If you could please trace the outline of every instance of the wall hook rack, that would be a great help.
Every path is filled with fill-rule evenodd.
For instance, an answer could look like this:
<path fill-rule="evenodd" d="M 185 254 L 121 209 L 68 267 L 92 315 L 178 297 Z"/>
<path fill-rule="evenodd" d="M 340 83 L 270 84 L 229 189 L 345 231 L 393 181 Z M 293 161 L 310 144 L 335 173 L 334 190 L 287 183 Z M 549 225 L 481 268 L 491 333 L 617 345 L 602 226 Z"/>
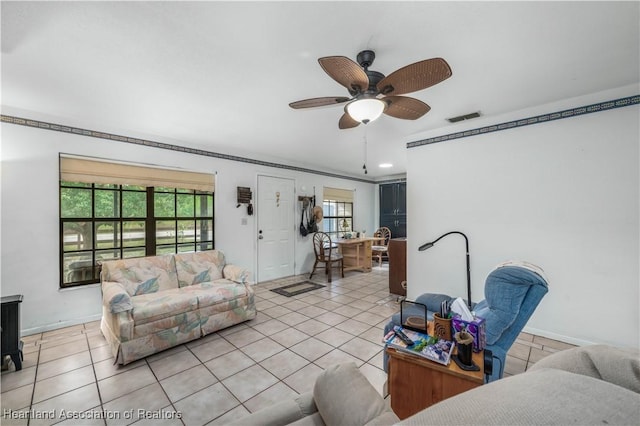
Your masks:
<path fill-rule="evenodd" d="M 247 204 L 247 214 L 252 216 L 253 212 L 253 207 L 251 203 L 252 197 L 252 193 L 250 187 L 237 187 L 237 204 L 236 208 L 239 208 L 243 204 Z"/>
<path fill-rule="evenodd" d="M 302 203 L 303 207 L 310 205 L 308 204 L 315 205 L 315 196 L 298 196 L 298 201 Z"/>

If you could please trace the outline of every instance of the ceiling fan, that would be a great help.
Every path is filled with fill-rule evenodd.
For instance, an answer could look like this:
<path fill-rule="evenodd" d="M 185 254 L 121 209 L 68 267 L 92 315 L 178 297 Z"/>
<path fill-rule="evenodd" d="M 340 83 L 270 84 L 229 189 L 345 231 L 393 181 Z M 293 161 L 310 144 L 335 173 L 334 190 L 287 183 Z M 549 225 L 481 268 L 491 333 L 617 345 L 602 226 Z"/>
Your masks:
<path fill-rule="evenodd" d="M 400 95 L 417 91 L 430 87 L 450 77 L 452 73 L 448 64 L 443 58 L 433 58 L 411 64 L 397 70 L 385 77 L 381 72 L 368 70 L 375 58 L 375 53 L 370 50 L 363 50 L 357 56 L 358 64 L 345 56 L 332 56 L 319 58 L 318 61 L 325 72 L 336 81 L 347 89 L 351 97 L 340 96 L 312 98 L 289 103 L 290 108 L 298 109 L 345 104 L 344 113 L 339 121 L 339 129 L 346 129 L 355 127 L 362 123 L 366 124 L 377 118 L 383 113 L 394 118 L 414 120 L 420 118 L 431 109 L 429 105 L 417 99 Z"/>

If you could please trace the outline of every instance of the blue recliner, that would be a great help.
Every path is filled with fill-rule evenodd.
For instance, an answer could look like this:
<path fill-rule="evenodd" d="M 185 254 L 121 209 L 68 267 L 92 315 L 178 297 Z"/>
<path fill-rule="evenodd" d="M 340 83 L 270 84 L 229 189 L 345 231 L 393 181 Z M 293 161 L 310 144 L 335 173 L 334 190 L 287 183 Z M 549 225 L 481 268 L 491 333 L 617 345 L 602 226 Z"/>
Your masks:
<path fill-rule="evenodd" d="M 492 351 L 493 357 L 493 374 L 485 376 L 487 382 L 502 378 L 507 352 L 535 310 L 543 296 L 548 292 L 548 284 L 541 269 L 533 265 L 521 262 L 507 262 L 500 265 L 488 275 L 485 284 L 485 299 L 473 306 L 476 315 L 486 320 L 486 349 Z M 428 320 L 432 320 L 433 312 L 439 312 L 442 301 L 451 301 L 455 299 L 442 294 L 425 293 L 417 298 L 416 302 L 426 305 L 428 312 Z M 385 327 L 385 335 L 396 325 L 400 324 L 400 313 L 396 313 Z M 402 313 L 404 317 L 412 315 L 424 315 L 424 310 L 411 306 Z M 384 367 L 387 372 L 388 358 L 385 351 L 384 358 Z"/>

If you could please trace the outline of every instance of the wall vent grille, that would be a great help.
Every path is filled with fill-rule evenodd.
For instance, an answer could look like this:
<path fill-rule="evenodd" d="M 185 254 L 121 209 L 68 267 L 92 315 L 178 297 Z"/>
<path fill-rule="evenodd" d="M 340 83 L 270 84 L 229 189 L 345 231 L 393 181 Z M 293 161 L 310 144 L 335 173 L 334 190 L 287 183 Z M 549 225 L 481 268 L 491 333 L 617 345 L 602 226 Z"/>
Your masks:
<path fill-rule="evenodd" d="M 455 123 L 461 121 L 480 117 L 480 112 L 478 111 L 469 114 L 457 116 L 457 117 L 448 118 L 447 120 L 452 123 Z"/>

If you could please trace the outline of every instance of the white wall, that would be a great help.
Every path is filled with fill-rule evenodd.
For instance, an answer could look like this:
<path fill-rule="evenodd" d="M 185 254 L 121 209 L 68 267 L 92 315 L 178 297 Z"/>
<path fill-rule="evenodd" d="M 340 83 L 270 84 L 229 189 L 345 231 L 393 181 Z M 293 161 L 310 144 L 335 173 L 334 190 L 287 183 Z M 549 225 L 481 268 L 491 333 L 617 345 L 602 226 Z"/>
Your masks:
<path fill-rule="evenodd" d="M 374 229 L 374 200 L 376 185 L 362 182 L 214 158 L 16 125 L 2 123 L 1 216 L 1 295 L 24 294 L 24 300 L 21 306 L 21 327 L 24 334 L 48 330 L 100 318 L 101 308 L 101 293 L 98 285 L 72 289 L 59 290 L 59 182 L 58 158 L 59 152 L 180 168 L 202 172 L 217 173 L 215 199 L 215 247 L 223 250 L 229 262 L 247 267 L 255 277 L 256 263 L 256 214 L 247 217 L 246 207 L 236 208 L 236 186 L 248 186 L 254 193 L 254 205 L 257 213 L 256 197 L 257 176 L 260 174 L 295 179 L 297 192 L 304 186 L 307 194 L 315 188 L 317 197 L 321 199 L 323 186 L 355 190 L 354 220 L 359 228 Z M 296 273 L 305 273 L 311 269 L 313 253 L 310 237 L 303 237 L 296 233 Z M 247 218 L 247 225 L 240 225 L 243 218 Z M 298 209 L 294 217 L 300 217 Z"/>
<path fill-rule="evenodd" d="M 528 323 L 525 331 L 576 344 L 599 343 L 638 347 L 640 333 L 639 296 L 639 109 L 638 105 L 408 149 L 408 294 L 410 299 L 425 292 L 437 292 L 466 297 L 466 274 L 463 237 L 456 235 L 449 236 L 427 251 L 417 252 L 418 246 L 452 230 L 462 231 L 469 237 L 472 275 L 472 301 L 482 300 L 485 277 L 499 262 L 512 259 L 528 260 L 542 267 L 550 280 L 549 291 Z M 557 111 L 569 105 L 562 103 L 530 111 L 522 111 L 510 119 Z M 616 98 L 597 96 L 572 101 L 574 107 Z M 472 122 L 467 129 L 483 126 L 482 122 Z M 636 89 L 621 96 L 637 95 Z"/>

